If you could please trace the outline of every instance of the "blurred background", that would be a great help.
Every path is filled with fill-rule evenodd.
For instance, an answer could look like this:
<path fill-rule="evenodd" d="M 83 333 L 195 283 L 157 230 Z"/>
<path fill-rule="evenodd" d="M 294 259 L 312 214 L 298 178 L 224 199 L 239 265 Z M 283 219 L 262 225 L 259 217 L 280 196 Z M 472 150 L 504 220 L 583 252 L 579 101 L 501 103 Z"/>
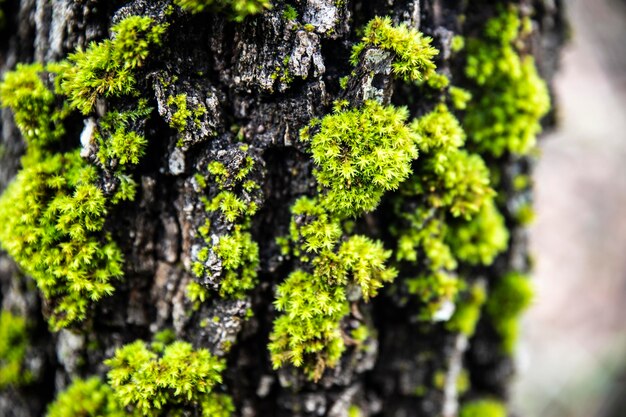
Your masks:
<path fill-rule="evenodd" d="M 520 372 L 513 398 L 515 409 L 527 417 L 626 417 L 626 0 L 566 0 L 572 30 L 572 38 L 562 57 L 561 71 L 556 80 L 560 120 L 559 131 L 545 136 L 542 145 L 542 157 L 536 170 L 536 220 L 532 228 L 532 249 L 536 259 L 535 281 L 537 293 L 534 305 L 526 315 L 523 340 L 518 353 Z"/>

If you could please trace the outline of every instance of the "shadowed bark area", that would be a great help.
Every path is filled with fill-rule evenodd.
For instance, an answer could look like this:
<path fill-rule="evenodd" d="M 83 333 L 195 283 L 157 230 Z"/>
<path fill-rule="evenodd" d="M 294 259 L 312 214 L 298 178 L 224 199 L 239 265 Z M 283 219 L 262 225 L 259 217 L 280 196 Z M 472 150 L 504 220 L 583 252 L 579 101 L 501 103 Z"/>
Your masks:
<path fill-rule="evenodd" d="M 238 416 L 457 416 L 460 404 L 482 397 L 506 401 L 515 365 L 509 353 L 503 353 L 501 336 L 483 316 L 472 338 L 448 329 L 445 323 L 417 319 L 423 305 L 396 287 L 407 277 L 403 272 L 368 303 L 357 297 L 350 299 L 350 313 L 340 323 L 348 345 L 337 366 L 327 368 L 318 382 L 312 382 L 298 369 L 288 365 L 274 371 L 267 347 L 277 311 L 274 305 L 276 288 L 300 263 L 282 252 L 276 238 L 289 234 L 292 204 L 298 197 L 315 195 L 317 188 L 308 144 L 299 140 L 299 131 L 314 119 L 331 113 L 335 100 L 346 100 L 355 108 L 374 97 L 382 103 L 408 107 L 411 118 L 425 115 L 441 98 L 412 83 L 404 83 L 391 77 L 391 54 L 361 60 L 354 68 L 349 61 L 352 46 L 359 41 L 364 25 L 376 16 L 391 16 L 395 24 L 403 23 L 433 38 L 433 44 L 440 52 L 435 60 L 439 71 L 447 75 L 455 86 L 466 87 L 465 54 L 451 51 L 453 35 L 479 36 L 486 21 L 498 14 L 500 2 L 420 0 L 346 1 L 318 0 L 273 1 L 273 8 L 235 23 L 226 13 L 210 9 L 190 15 L 168 1 L 49 0 L 6 0 L 0 4 L 6 18 L 0 41 L 0 72 L 12 71 L 18 63 L 57 62 L 93 42 L 108 38 L 111 26 L 131 15 L 149 16 L 168 25 L 165 37 L 137 73 L 137 90 L 153 109 L 143 128 L 148 144 L 144 156 L 131 174 L 137 185 L 136 199 L 111 207 L 104 226 L 124 254 L 124 278 L 114 282 L 115 293 L 96 302 L 83 322 L 55 333 L 47 329 L 50 302 L 41 299 L 34 281 L 24 274 L 3 251 L 0 255 L 0 300 L 4 309 L 28 318 L 29 347 L 22 367 L 33 375 L 29 383 L 0 389 L 0 416 L 25 417 L 44 415 L 47 405 L 77 377 L 105 376 L 108 369 L 103 363 L 121 346 L 139 339 L 149 340 L 160 330 L 173 329 L 177 337 L 227 360 L 222 390 L 232 396 Z M 248 157 L 254 163 L 246 179 L 259 186 L 242 197 L 247 205 L 257 205 L 248 230 L 259 248 L 258 285 L 236 300 L 218 296 L 225 266 L 217 259 L 208 258 L 201 279 L 194 276 L 193 267 L 205 242 L 198 232 L 209 218 L 212 239 L 233 232 L 233 223 L 207 213 L 203 197 L 217 194 L 217 184 L 201 187 L 196 174 L 206 174 L 210 162 L 219 161 L 232 176 L 246 167 Z M 527 233 L 513 215 L 520 200 L 532 201 L 531 190 L 514 187 L 515 177 L 532 174 L 533 157 L 506 154 L 486 161 L 500 171 L 497 200 L 509 230 L 509 246 L 490 267 L 462 267 L 468 282 L 490 283 L 510 271 L 528 272 Z M 549 82 L 555 73 L 566 30 L 561 2 L 545 0 L 512 1 L 532 22 L 532 31 L 525 41 L 525 53 L 534 55 L 540 75 Z M 25 145 L 9 109 L 1 109 L 0 189 L 5 189 L 19 169 Z M 388 226 L 393 223 L 393 192 L 386 194 L 377 210 L 355 219 L 355 231 L 383 240 L 387 249 L 397 246 Z M 119 106 L 123 99 L 99 100 L 92 116 L 72 115 L 65 120 L 66 132 L 63 147 L 77 148 L 89 117 L 100 117 L 107 107 Z M 179 130 L 172 98 L 183 95 L 187 107 L 205 109 Z M 196 307 L 185 294 L 190 282 L 198 282 L 208 290 L 208 299 Z M 350 332 L 365 324 L 371 330 L 363 344 L 350 343 Z M 544 128 L 554 123 L 554 110 L 544 118 Z M 298 13 L 295 19 L 286 18 L 287 5 Z M 458 380 L 467 376 L 470 386 L 461 389 Z M 353 73 L 344 90 L 339 79 Z M 105 190 L 111 178 L 103 175 L 101 185 Z M 199 410 L 189 409 L 183 415 L 196 416 Z M 408 275 L 420 275 L 419 267 Z"/>

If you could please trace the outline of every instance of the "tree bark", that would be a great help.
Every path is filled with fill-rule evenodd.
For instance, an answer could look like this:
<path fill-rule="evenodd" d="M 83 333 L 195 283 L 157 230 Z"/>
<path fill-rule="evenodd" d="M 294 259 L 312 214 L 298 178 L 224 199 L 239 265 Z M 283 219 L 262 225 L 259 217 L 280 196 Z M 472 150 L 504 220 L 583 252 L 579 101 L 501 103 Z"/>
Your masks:
<path fill-rule="evenodd" d="M 103 362 L 121 346 L 138 339 L 148 340 L 161 329 L 173 328 L 177 338 L 228 360 L 223 385 L 234 401 L 238 416 L 344 416 L 351 415 L 374 416 L 457 416 L 460 404 L 475 398 L 491 397 L 507 401 L 515 361 L 500 349 L 501 339 L 487 320 L 481 320 L 472 338 L 446 328 L 445 323 L 415 320 L 417 304 L 401 302 L 388 287 L 368 303 L 354 300 L 342 328 L 353 329 L 364 323 L 374 330 L 363 348 L 348 347 L 336 367 L 326 369 L 320 381 L 312 382 L 290 365 L 274 371 L 267 348 L 276 312 L 274 302 L 276 288 L 296 266 L 296 260 L 282 254 L 275 238 L 288 234 L 293 202 L 302 195 L 315 195 L 314 164 L 298 132 L 312 121 L 331 112 L 334 100 L 345 99 L 357 107 L 375 87 L 384 102 L 408 106 L 413 118 L 423 114 L 438 101 L 416 86 L 404 84 L 390 77 L 390 63 L 358 64 L 346 90 L 340 89 L 340 78 L 351 73 L 350 52 L 360 29 L 375 16 L 391 16 L 395 24 L 404 23 L 432 37 L 440 52 L 436 64 L 457 86 L 465 86 L 464 63 L 450 50 L 452 35 L 477 36 L 485 21 L 497 14 L 499 2 L 420 0 L 315 0 L 273 1 L 273 8 L 235 23 L 223 13 L 209 9 L 194 15 L 174 7 L 173 14 L 163 17 L 169 1 L 51 0 L 7 0 L 0 4 L 6 18 L 0 42 L 0 73 L 10 71 L 19 63 L 60 61 L 76 50 L 110 37 L 110 27 L 127 15 L 147 15 L 169 24 L 164 42 L 140 70 L 138 89 L 154 109 L 144 128 L 149 147 L 132 175 L 139 185 L 136 199 L 111 208 L 105 226 L 124 253 L 124 277 L 115 284 L 115 293 L 95 303 L 85 322 L 53 333 L 46 324 L 47 302 L 41 299 L 34 282 L 4 253 L 0 255 L 0 300 L 3 308 L 28 318 L 30 343 L 23 367 L 34 375 L 30 383 L 0 390 L 0 415 L 22 417 L 45 415 L 47 405 L 76 378 L 107 374 Z M 191 271 L 200 242 L 196 232 L 208 218 L 194 176 L 216 159 L 232 170 L 241 169 L 243 157 L 252 156 L 255 167 L 250 177 L 261 187 L 250 199 L 260 207 L 249 228 L 260 249 L 259 282 L 243 299 L 221 298 L 215 291 L 196 311 L 184 293 L 188 284 L 196 279 Z M 507 211 L 521 196 L 511 185 L 515 175 L 532 173 L 533 158 L 509 156 L 495 161 L 503 176 L 498 191 L 510 234 L 509 247 L 491 266 L 472 269 L 470 277 L 488 282 L 510 270 L 528 271 L 527 233 Z M 542 77 L 550 82 L 557 68 L 559 53 L 567 32 L 560 0 L 513 0 L 534 22 L 529 45 Z M 3 107 L 1 121 L 0 190 L 6 188 L 19 169 L 25 145 L 9 110 Z M 179 131 L 168 125 L 174 116 L 168 97 L 185 93 L 188 104 L 203 103 L 207 110 L 198 123 Z M 356 229 L 384 240 L 386 247 L 393 247 L 392 239 L 384 230 L 390 210 L 385 200 L 379 209 L 358 219 Z M 75 115 L 67 121 L 68 142 L 77 148 L 85 118 Z M 463 369 L 470 379 L 470 389 L 459 394 L 456 383 Z M 283 15 L 287 2 L 297 10 L 297 21 L 287 20 Z M 220 284 L 207 278 L 199 282 L 212 291 Z M 214 233 L 224 233 L 230 226 L 213 222 Z M 553 109 L 542 124 L 549 128 L 555 120 Z M 249 144 L 249 150 L 242 154 L 239 144 Z"/>

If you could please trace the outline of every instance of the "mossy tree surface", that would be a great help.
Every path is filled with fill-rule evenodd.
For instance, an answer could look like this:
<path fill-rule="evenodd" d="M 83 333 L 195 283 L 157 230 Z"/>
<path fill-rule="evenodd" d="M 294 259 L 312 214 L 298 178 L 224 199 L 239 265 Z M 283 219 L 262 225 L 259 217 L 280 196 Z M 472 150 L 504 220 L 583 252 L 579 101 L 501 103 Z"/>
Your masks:
<path fill-rule="evenodd" d="M 532 217 L 532 169 L 537 134 L 551 121 L 549 87 L 557 56 L 565 31 L 561 8 L 514 0 L 498 6 L 485 1 L 441 4 L 435 1 L 217 0 L 42 2 L 0 0 L 0 104 L 0 308 L 0 415 L 16 417 L 139 416 L 449 416 L 505 416 L 520 314 L 533 300 L 524 226 Z"/>

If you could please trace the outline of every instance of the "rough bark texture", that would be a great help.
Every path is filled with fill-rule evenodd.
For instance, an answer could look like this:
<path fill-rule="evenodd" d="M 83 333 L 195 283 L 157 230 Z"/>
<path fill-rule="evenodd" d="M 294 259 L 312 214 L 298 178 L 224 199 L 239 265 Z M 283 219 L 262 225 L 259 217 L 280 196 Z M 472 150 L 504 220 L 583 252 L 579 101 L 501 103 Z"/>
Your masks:
<path fill-rule="evenodd" d="M 164 44 L 141 71 L 140 88 L 155 109 L 146 126 L 147 153 L 134 173 L 139 186 L 136 201 L 120 204 L 108 215 L 107 226 L 125 254 L 125 276 L 116 286 L 115 294 L 98 302 L 89 318 L 79 328 L 51 333 L 41 312 L 47 310 L 29 277 L 23 276 L 9 257 L 0 254 L 0 299 L 3 308 L 19 312 L 31 321 L 30 344 L 25 367 L 35 375 L 33 384 L 0 391 L 0 416 L 28 417 L 45 414 L 46 404 L 74 378 L 106 373 L 103 360 L 112 356 L 118 346 L 172 327 L 178 337 L 228 359 L 224 382 L 240 416 L 346 416 L 351 405 L 358 405 L 363 416 L 456 416 L 459 402 L 456 381 L 462 365 L 469 373 L 471 388 L 462 399 L 489 396 L 506 399 L 515 366 L 510 357 L 501 353 L 498 337 L 491 326 L 481 322 L 472 339 L 447 331 L 442 324 L 415 321 L 411 303 L 403 304 L 385 292 L 369 303 L 355 302 L 345 328 L 355 328 L 361 323 L 372 323 L 378 332 L 365 349 L 348 348 L 337 367 L 327 370 L 320 381 L 313 383 L 289 366 L 274 372 L 266 348 L 275 313 L 273 305 L 275 287 L 287 276 L 294 262 L 282 256 L 275 238 L 288 233 L 291 205 L 297 197 L 315 193 L 312 162 L 297 134 L 310 120 L 330 112 L 334 100 L 345 97 L 354 105 L 375 95 L 384 103 L 409 104 L 412 115 L 419 115 L 434 102 L 428 97 L 417 97 L 415 88 L 392 81 L 388 55 L 361 62 L 346 90 L 340 89 L 339 78 L 353 70 L 348 59 L 358 29 L 376 15 L 388 15 L 433 37 L 440 54 L 436 64 L 459 85 L 463 86 L 463 64 L 451 59 L 450 41 L 452 34 L 473 35 L 495 11 L 497 2 L 421 0 L 294 0 L 300 25 L 282 18 L 283 2 L 276 0 L 273 9 L 236 24 L 217 13 L 186 14 L 176 8 Z M 192 279 L 191 258 L 201 243 L 195 235 L 207 216 L 193 176 L 211 161 L 218 160 L 234 171 L 244 162 L 239 141 L 249 144 L 255 167 L 251 178 L 261 186 L 260 192 L 248 197 L 262 208 L 253 218 L 251 231 L 260 248 L 259 285 L 243 300 L 224 300 L 216 295 L 194 312 L 185 295 L 185 287 Z M 0 41 L 0 72 L 8 71 L 21 62 L 48 62 L 61 60 L 76 49 L 107 37 L 110 26 L 128 14 L 150 15 L 162 20 L 167 1 L 51 0 L 6 0 L 2 6 L 7 19 Z M 565 30 L 560 0 L 521 0 L 520 6 L 534 11 L 533 51 L 542 76 L 549 80 L 554 75 Z M 24 145 L 9 110 L 3 109 L 1 123 L 0 189 L 5 188 L 18 169 Z M 499 257 L 493 267 L 471 272 L 487 280 L 509 269 L 528 270 L 527 231 L 514 225 L 508 251 Z M 181 134 L 167 126 L 173 115 L 166 97 L 185 92 L 189 103 L 204 103 L 208 111 L 195 126 Z M 515 174 L 532 172 L 532 159 L 513 157 L 500 161 L 505 187 L 499 191 L 511 205 L 520 197 L 510 185 Z M 357 225 L 371 234 L 389 238 L 379 231 L 386 221 L 384 206 Z M 78 117 L 72 131 L 77 145 L 84 122 Z M 229 225 L 214 224 L 213 231 L 228 230 Z M 221 267 L 218 261 L 209 267 L 218 274 Z M 202 283 L 209 287 L 218 285 L 209 279 Z M 443 372 L 443 385 L 435 376 Z"/>

